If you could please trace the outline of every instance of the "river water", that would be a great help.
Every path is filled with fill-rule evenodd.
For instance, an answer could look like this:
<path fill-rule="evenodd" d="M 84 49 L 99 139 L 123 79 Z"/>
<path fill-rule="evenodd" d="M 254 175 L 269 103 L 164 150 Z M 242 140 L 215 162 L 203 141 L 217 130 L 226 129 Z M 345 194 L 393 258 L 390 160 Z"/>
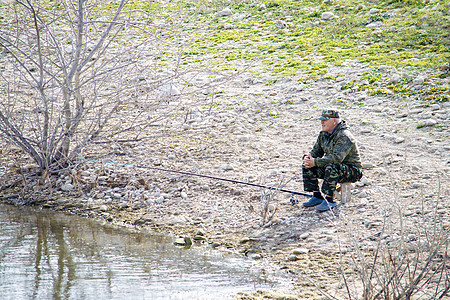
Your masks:
<path fill-rule="evenodd" d="M 93 299 L 97 300 L 106 299 L 227 299 L 239 292 L 249 292 L 258 289 L 275 288 L 283 284 L 284 280 L 279 279 L 253 261 L 233 254 L 211 249 L 206 246 L 194 246 L 189 249 L 174 246 L 172 237 L 128 230 L 124 228 L 107 225 L 86 218 L 27 207 L 18 207 L 0 204 L 0 299 Z"/>

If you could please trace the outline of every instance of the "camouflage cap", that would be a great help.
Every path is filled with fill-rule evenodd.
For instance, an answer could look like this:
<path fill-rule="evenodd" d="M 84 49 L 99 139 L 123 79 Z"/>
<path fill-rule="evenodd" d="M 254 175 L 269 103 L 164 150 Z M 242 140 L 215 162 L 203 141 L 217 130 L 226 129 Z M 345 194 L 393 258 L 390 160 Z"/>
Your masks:
<path fill-rule="evenodd" d="M 327 120 L 331 118 L 339 118 L 339 114 L 338 111 L 332 110 L 323 110 L 321 116 L 317 119 L 322 120 Z"/>

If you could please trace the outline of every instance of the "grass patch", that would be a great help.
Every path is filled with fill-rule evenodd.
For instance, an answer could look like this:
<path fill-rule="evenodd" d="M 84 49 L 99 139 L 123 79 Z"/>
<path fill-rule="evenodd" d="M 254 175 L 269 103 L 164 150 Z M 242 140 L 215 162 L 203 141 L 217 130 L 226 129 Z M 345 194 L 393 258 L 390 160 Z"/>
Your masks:
<path fill-rule="evenodd" d="M 209 24 L 202 39 L 196 41 L 191 45 L 195 49 L 205 49 L 205 52 L 216 51 L 227 60 L 240 60 L 251 61 L 257 56 L 261 57 L 261 72 L 269 71 L 276 74 L 295 75 L 303 72 L 314 78 L 327 73 L 323 70 L 330 65 L 339 65 L 348 58 L 372 65 L 389 65 L 399 68 L 407 67 L 436 70 L 448 59 L 449 48 L 447 19 L 445 17 L 448 12 L 444 1 L 433 2 L 434 6 L 439 2 L 438 9 L 429 12 L 428 25 L 424 25 L 423 10 L 426 5 L 418 1 L 391 1 L 380 7 L 375 4 L 365 3 L 366 7 L 356 10 L 358 2 L 348 1 L 339 1 L 335 4 L 319 4 L 314 1 L 264 0 L 265 9 L 251 1 L 234 2 L 230 1 L 213 1 L 211 7 L 217 6 L 211 13 L 203 15 L 202 21 Z M 229 7 L 233 12 L 231 16 L 217 18 L 217 11 L 224 7 Z M 311 55 L 321 55 L 322 65 L 301 60 Z M 321 20 L 321 14 L 326 11 L 331 11 L 339 18 L 329 21 Z M 276 20 L 285 21 L 289 26 L 281 31 L 275 25 Z M 378 8 L 379 13 L 367 17 L 367 12 L 372 8 Z M 231 29 L 223 30 L 219 27 L 224 23 L 229 23 L 233 25 Z M 380 21 L 382 27 L 374 29 L 366 26 Z M 233 14 L 244 14 L 244 18 L 234 18 Z M 379 81 L 379 78 L 370 77 L 369 82 Z M 277 64 L 273 65 L 273 60 L 268 57 L 276 58 Z"/>

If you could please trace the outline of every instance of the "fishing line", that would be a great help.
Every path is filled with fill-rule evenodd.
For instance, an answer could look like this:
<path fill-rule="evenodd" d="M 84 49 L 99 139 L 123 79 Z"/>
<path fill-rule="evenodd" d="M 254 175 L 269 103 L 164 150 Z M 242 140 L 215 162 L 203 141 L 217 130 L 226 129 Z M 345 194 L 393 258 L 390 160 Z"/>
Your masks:
<path fill-rule="evenodd" d="M 104 160 L 84 159 L 80 159 L 83 161 L 88 162 L 107 163 L 133 167 L 138 168 L 154 170 L 158 170 L 158 171 L 174 173 L 189 176 L 194 176 L 216 180 L 224 181 L 239 184 L 262 188 L 284 192 L 289 193 L 292 195 L 299 195 L 307 197 L 312 197 L 312 195 L 296 191 L 289 190 L 285 189 L 253 183 L 224 178 L 219 177 L 200 174 L 190 172 L 180 171 L 155 167 L 126 163 L 112 161 L 110 160 Z M 294 205 L 292 198 L 291 201 Z"/>

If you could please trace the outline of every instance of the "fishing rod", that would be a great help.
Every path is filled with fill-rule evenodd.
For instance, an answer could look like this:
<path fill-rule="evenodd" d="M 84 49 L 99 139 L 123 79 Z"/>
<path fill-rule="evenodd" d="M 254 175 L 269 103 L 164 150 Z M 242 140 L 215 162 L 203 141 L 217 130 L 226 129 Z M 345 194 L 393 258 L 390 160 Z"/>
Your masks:
<path fill-rule="evenodd" d="M 131 166 L 137 168 L 149 169 L 154 170 L 179 174 L 190 176 L 194 176 L 211 179 L 215 180 L 219 180 L 233 183 L 247 185 L 262 188 L 273 190 L 277 190 L 277 191 L 289 193 L 293 196 L 294 195 L 299 195 L 307 197 L 312 197 L 312 195 L 296 191 L 289 190 L 281 188 L 271 187 L 273 186 L 268 186 L 247 182 L 230 179 L 194 173 L 174 170 L 167 169 L 156 167 L 146 166 L 134 164 L 124 163 L 106 160 L 82 159 L 80 160 L 102 163 L 108 163 L 127 166 Z M 297 203 L 296 199 L 291 198 L 291 203 L 293 204 Z"/>

